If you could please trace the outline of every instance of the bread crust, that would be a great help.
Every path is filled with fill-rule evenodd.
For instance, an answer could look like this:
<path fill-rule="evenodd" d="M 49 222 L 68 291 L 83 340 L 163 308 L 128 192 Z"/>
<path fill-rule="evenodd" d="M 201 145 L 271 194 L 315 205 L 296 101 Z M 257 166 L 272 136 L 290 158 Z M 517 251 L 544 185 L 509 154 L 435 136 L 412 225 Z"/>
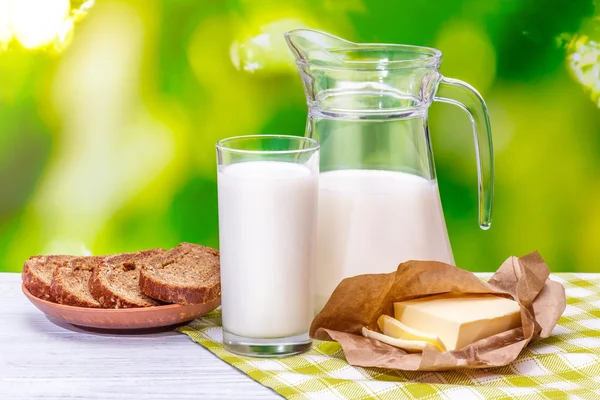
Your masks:
<path fill-rule="evenodd" d="M 89 277 L 85 280 L 85 276 L 92 273 L 94 266 L 102 262 L 103 257 L 98 257 L 90 256 L 88 257 L 78 257 L 73 259 L 66 264 L 56 268 L 53 275 L 51 283 L 51 292 L 57 303 L 78 307 L 95 308 L 101 308 L 100 303 L 89 293 L 89 296 L 83 296 L 77 293 L 73 278 L 76 274 L 81 276 L 85 283 L 78 288 L 89 292 Z"/>
<path fill-rule="evenodd" d="M 102 308 L 135 308 L 142 307 L 142 305 L 132 303 L 121 297 L 117 297 L 115 293 L 105 284 L 100 275 L 104 273 L 106 266 L 95 268 L 94 269 L 90 278 L 89 285 L 92 295 L 100 304 Z"/>
<path fill-rule="evenodd" d="M 142 301 L 132 301 L 132 299 L 124 296 L 112 289 L 107 279 L 110 274 L 114 273 L 123 268 L 122 264 L 126 261 L 134 264 L 133 268 L 137 270 L 139 276 L 139 271 L 145 258 L 158 255 L 165 251 L 162 249 L 154 249 L 133 253 L 125 253 L 105 259 L 101 265 L 95 267 L 90 278 L 89 285 L 92 294 L 96 300 L 100 303 L 103 308 L 135 308 L 156 306 L 163 304 L 156 300 L 149 298 Z"/>
<path fill-rule="evenodd" d="M 24 264 L 24 267 L 22 273 L 22 280 L 24 285 L 32 295 L 43 300 L 54 302 L 56 302 L 56 300 L 52 293 L 51 286 L 51 279 L 45 279 L 38 273 L 34 270 L 41 268 L 45 268 L 49 269 L 48 273 L 50 277 L 52 277 L 57 267 L 62 264 L 66 264 L 73 256 L 63 256 L 51 255 L 47 256 L 43 255 L 38 255 L 29 258 Z"/>
<path fill-rule="evenodd" d="M 142 270 L 140 273 L 140 287 L 145 294 L 149 296 L 165 302 L 174 303 L 185 305 L 190 304 L 203 304 L 219 299 L 221 291 L 219 283 L 210 287 L 192 288 L 171 283 L 167 283 L 146 271 Z"/>
<path fill-rule="evenodd" d="M 219 255 L 219 251 L 211 248 L 187 243 L 183 243 L 175 248 L 170 250 L 140 271 L 139 285 L 143 293 L 151 297 L 167 302 L 181 304 L 203 304 L 219 299 L 221 294 L 221 288 L 219 276 L 220 272 Z M 210 262 L 206 267 L 213 282 L 191 282 L 184 284 L 173 282 L 169 282 L 160 277 L 160 270 L 169 265 L 180 263 L 183 259 L 192 257 L 195 255 L 200 255 L 208 258 Z"/>
<path fill-rule="evenodd" d="M 55 302 L 54 296 L 52 296 L 49 282 L 46 282 L 33 271 L 32 263 L 46 263 L 46 256 L 34 256 L 25 261 L 22 273 L 22 280 L 24 285 L 32 295 L 43 300 Z"/>

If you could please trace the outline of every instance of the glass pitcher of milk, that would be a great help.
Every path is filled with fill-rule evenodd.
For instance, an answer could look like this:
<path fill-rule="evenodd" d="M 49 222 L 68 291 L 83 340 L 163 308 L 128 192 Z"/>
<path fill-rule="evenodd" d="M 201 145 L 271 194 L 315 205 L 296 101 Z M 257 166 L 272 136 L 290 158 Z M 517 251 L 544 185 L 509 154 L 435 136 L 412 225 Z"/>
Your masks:
<path fill-rule="evenodd" d="M 493 150 L 487 107 L 478 92 L 467 83 L 441 76 L 439 70 L 442 57 L 440 50 L 416 46 L 385 44 L 358 44 L 318 31 L 302 29 L 286 33 L 286 40 L 295 57 L 303 82 L 309 110 L 305 136 L 319 140 L 321 146 L 319 188 L 319 211 L 316 280 L 316 311 L 320 310 L 342 279 L 360 274 L 393 272 L 401 262 L 409 260 L 434 260 L 454 264 L 453 257 L 441 206 L 428 127 L 428 109 L 434 100 L 449 103 L 462 107 L 472 121 L 477 159 L 479 198 L 479 224 L 483 230 L 490 227 L 493 196 Z"/>

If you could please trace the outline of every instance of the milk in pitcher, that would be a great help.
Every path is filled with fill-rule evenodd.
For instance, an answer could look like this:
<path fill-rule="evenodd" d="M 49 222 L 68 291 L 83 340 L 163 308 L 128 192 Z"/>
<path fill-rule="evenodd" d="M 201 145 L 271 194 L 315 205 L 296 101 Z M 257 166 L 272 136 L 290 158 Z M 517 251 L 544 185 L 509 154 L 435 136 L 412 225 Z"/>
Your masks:
<path fill-rule="evenodd" d="M 319 177 L 319 211 L 316 280 L 316 311 L 320 311 L 341 279 L 362 274 L 388 273 L 395 270 L 399 263 L 409 260 L 435 260 L 454 264 L 445 224 L 436 180 L 429 180 L 409 173 L 383 170 L 336 170 L 321 173 Z"/>

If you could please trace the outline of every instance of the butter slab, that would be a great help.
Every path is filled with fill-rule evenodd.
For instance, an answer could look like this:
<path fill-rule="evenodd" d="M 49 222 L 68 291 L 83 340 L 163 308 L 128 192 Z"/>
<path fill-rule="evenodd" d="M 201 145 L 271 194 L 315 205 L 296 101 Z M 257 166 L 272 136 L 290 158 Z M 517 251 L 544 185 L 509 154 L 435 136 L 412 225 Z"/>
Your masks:
<path fill-rule="evenodd" d="M 394 303 L 394 317 L 403 324 L 422 333 L 439 337 L 447 350 L 457 350 L 477 341 L 521 326 L 520 305 L 512 300 L 489 294 L 443 294 Z"/>

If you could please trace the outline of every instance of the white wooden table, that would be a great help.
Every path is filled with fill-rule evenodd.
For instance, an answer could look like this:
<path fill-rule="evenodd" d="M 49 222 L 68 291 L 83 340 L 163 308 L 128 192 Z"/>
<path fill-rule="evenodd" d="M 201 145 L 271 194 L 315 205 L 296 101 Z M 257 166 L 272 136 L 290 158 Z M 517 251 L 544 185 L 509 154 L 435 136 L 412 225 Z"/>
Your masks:
<path fill-rule="evenodd" d="M 121 399 L 125 398 L 170 400 L 183 399 L 275 399 L 280 398 L 276 393 L 262 386 L 216 357 L 199 345 L 194 343 L 186 336 L 173 331 L 158 331 L 142 334 L 131 333 L 119 334 L 109 331 L 81 329 L 71 325 L 49 320 L 45 315 L 33 306 L 21 292 L 21 278 L 19 274 L 0 273 L 0 399 L 15 400 L 28 399 Z"/>

